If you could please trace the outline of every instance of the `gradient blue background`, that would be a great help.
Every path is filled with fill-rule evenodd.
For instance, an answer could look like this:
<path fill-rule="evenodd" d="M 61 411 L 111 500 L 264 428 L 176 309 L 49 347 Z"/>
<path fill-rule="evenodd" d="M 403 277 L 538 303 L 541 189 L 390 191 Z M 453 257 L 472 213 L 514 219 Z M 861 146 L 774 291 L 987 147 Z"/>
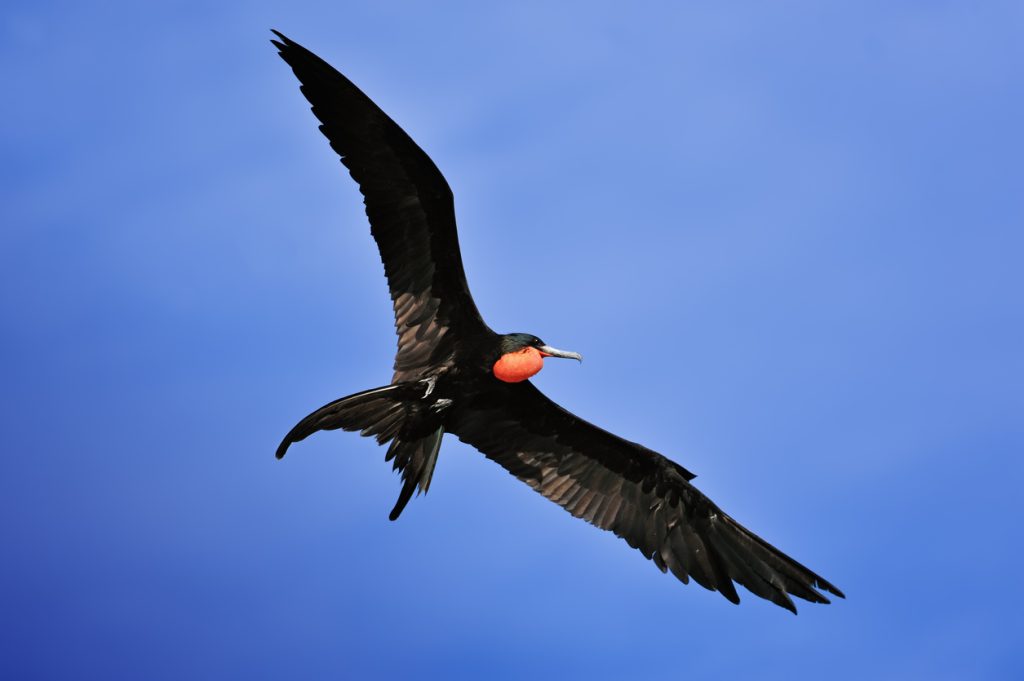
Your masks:
<path fill-rule="evenodd" d="M 1024 445 L 1023 14 L 1020 2 L 696 3 L 462 3 L 172 4 L 12 2 L 1 12 L 0 243 L 3 468 L 0 477 L 0 674 L 5 678 L 761 678 L 901 679 L 1020 678 L 1024 671 L 1020 532 Z M 671 456 L 699 474 L 698 485 L 732 515 L 845 589 L 850 599 L 789 614 L 744 592 L 741 606 L 661 574 L 621 541 L 576 520 L 449 436 L 429 495 L 415 499 L 397 524 L 386 519 L 400 486 L 374 443 L 346 433 L 319 434 L 277 463 L 272 450 L 297 419 L 332 398 L 388 382 L 395 341 L 386 288 L 356 189 L 321 136 L 293 77 L 267 41 L 276 26 L 342 69 L 423 145 L 454 187 L 466 268 L 479 307 L 496 330 L 530 332 L 587 356 L 584 365 L 551 362 L 536 384 L 579 415 Z"/>

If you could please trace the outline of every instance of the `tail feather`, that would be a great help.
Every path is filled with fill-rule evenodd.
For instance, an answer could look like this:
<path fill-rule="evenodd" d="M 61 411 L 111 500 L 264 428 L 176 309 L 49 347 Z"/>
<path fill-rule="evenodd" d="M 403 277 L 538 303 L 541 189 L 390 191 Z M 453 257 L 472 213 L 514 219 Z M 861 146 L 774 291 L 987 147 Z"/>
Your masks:
<path fill-rule="evenodd" d="M 317 431 L 341 429 L 360 432 L 362 436 L 375 437 L 379 444 L 392 441 L 384 460 L 394 460 L 393 468 L 400 472 L 403 484 L 399 497 L 389 516 L 391 520 L 397 519 L 417 489 L 424 494 L 429 487 L 445 428 L 430 418 L 431 410 L 422 407 L 423 387 L 417 382 L 397 384 L 365 391 L 336 400 L 318 409 L 301 420 L 283 439 L 276 452 L 277 459 L 282 459 L 291 444 L 302 440 Z"/>
<path fill-rule="evenodd" d="M 380 445 L 398 435 L 407 412 L 404 402 L 408 388 L 408 384 L 396 384 L 361 392 L 335 400 L 311 413 L 294 426 L 281 442 L 276 452 L 276 458 L 282 459 L 291 443 L 303 440 L 310 435 L 321 430 L 343 429 L 347 431 L 358 431 L 365 436 L 375 436 Z"/>
<path fill-rule="evenodd" d="M 389 519 L 393 521 L 397 519 L 411 498 L 414 490 L 418 487 L 418 493 L 426 493 L 431 481 L 444 431 L 440 426 L 436 431 L 422 438 L 408 442 L 397 438 L 393 440 L 386 456 L 386 460 L 394 459 L 394 470 L 400 471 L 403 482 L 403 486 L 396 504 L 389 515 Z"/>

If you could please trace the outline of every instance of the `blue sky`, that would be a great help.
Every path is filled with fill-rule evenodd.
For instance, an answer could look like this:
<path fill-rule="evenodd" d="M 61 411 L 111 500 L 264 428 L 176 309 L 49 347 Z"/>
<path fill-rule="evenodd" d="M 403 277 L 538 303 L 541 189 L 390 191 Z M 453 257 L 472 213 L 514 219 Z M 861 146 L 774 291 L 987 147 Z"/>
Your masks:
<path fill-rule="evenodd" d="M 6 678 L 640 678 L 1019 678 L 1024 671 L 1019 550 L 1024 443 L 1024 191 L 1023 9 L 1015 2 L 719 3 L 337 3 L 103 4 L 14 2 L 0 18 L 0 68 L 5 94 L 0 131 L 0 345 L 3 349 L 0 602 L 0 670 Z M 429 496 L 414 499 L 398 523 L 386 519 L 400 486 L 375 444 L 347 433 L 320 434 L 275 462 L 276 443 L 298 418 L 332 398 L 388 382 L 395 343 L 386 288 L 356 189 L 320 135 L 292 75 L 268 43 L 274 26 L 348 74 L 427 150 L 454 188 L 466 269 L 479 307 L 497 331 L 526 331 L 587 356 L 584 365 L 551 363 L 535 382 L 569 410 L 676 459 L 699 475 L 697 484 L 737 519 L 846 590 L 848 600 L 789 614 L 746 593 L 741 606 L 663 575 L 622 542 L 571 517 L 453 438 L 446 438 Z"/>

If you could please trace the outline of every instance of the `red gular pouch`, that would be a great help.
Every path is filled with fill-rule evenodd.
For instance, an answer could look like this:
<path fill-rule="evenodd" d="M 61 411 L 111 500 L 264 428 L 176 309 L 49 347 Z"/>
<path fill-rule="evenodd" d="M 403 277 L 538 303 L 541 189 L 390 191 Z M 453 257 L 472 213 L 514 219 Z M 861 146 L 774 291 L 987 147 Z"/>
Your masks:
<path fill-rule="evenodd" d="M 546 354 L 533 347 L 527 347 L 520 350 L 503 354 L 493 366 L 493 373 L 498 379 L 508 383 L 516 383 L 526 380 L 539 372 L 543 367 L 543 358 Z"/>

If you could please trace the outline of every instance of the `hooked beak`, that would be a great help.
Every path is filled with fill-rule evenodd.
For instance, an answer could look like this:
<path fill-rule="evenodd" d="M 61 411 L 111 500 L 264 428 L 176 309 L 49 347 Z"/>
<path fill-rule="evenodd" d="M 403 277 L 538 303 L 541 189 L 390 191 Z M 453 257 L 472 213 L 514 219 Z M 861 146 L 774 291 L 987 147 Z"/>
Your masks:
<path fill-rule="evenodd" d="M 547 345 L 543 345 L 538 348 L 542 355 L 560 358 L 574 359 L 582 363 L 582 357 L 579 353 L 560 350 Z"/>

